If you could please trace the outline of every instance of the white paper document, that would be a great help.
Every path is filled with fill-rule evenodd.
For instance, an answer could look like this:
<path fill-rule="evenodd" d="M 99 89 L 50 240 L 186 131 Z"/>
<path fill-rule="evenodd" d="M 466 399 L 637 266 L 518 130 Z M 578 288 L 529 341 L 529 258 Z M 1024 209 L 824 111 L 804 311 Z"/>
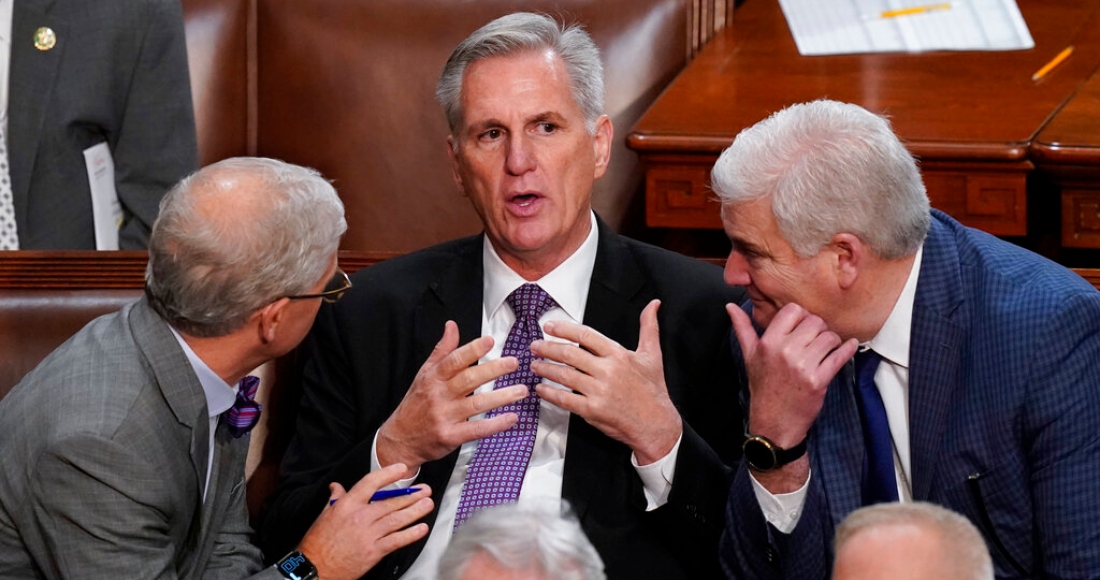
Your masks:
<path fill-rule="evenodd" d="M 113 158 L 107 143 L 103 142 L 83 150 L 85 159 L 91 193 L 96 244 L 96 250 L 119 250 L 119 230 L 124 216 L 116 191 Z"/>
<path fill-rule="evenodd" d="M 820 55 L 889 52 L 916 52 L 938 50 L 1015 50 L 1032 48 L 1034 43 L 1015 0 L 956 0 L 948 2 L 937 2 L 933 0 L 778 0 L 801 55 Z"/>

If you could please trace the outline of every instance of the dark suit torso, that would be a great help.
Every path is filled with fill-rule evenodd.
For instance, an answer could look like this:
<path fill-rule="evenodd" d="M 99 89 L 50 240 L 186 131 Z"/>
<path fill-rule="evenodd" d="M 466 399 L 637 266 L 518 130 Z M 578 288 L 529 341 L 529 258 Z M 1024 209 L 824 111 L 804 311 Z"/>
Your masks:
<path fill-rule="evenodd" d="M 573 506 L 585 531 L 606 562 L 609 578 L 707 578 L 716 576 L 716 544 L 730 466 L 738 457 L 742 427 L 728 352 L 729 322 L 722 305 L 742 300 L 742 293 L 726 286 L 717 267 L 616 236 L 601 223 L 597 256 L 583 321 L 631 350 L 637 346 L 640 311 L 654 298 L 662 298 L 659 318 L 666 379 L 670 395 L 685 419 L 685 430 L 669 504 L 647 513 L 641 482 L 630 462 L 630 449 L 604 435 L 577 416 L 571 417 L 565 460 L 562 495 Z M 442 333 L 446 319 L 458 322 L 462 344 L 480 336 L 482 300 L 482 237 L 455 241 L 370 267 L 354 276 L 355 288 L 333 308 L 323 309 L 308 342 L 310 355 L 297 433 L 284 463 L 284 480 L 260 528 L 265 551 L 275 553 L 293 544 L 324 505 L 330 479 L 350 486 L 369 470 L 373 435 L 397 406 Z M 405 572 L 424 546 L 420 543 L 388 556 L 368 577 L 395 578 Z M 457 450 L 443 459 L 422 465 L 419 481 L 429 483 L 437 496 L 443 493 L 457 457 Z M 435 511 L 426 520 L 434 524 Z"/>
<path fill-rule="evenodd" d="M 244 464 L 249 438 L 233 439 L 223 427 L 217 430 L 209 487 L 203 500 L 209 453 L 209 423 L 204 392 L 186 357 L 167 325 L 142 301 L 94 321 L 48 357 L 0 402 L 0 456 L 5 457 L 0 467 L 0 577 L 8 579 L 39 578 L 213 578 L 238 580 L 260 570 L 260 553 L 251 543 L 244 497 Z M 259 577 L 281 578 L 272 567 Z"/>
<path fill-rule="evenodd" d="M 925 244 L 912 318 L 909 378 L 909 422 L 913 499 L 937 503 L 965 515 L 980 529 L 990 548 L 998 578 L 1088 578 L 1100 574 L 1100 497 L 1096 492 L 1100 471 L 1100 294 L 1075 274 L 1036 255 L 959 224 L 940 212 L 934 212 L 932 229 Z M 732 490 L 722 548 L 723 564 L 730 578 L 826 578 L 831 572 L 833 531 L 848 513 L 860 507 L 860 476 L 864 451 L 849 364 L 832 383 L 809 439 L 812 475 L 803 513 L 793 533 L 786 536 L 764 523 L 745 465 L 739 468 Z"/>
<path fill-rule="evenodd" d="M 17 0 L 14 4 L 8 107 L 8 151 L 11 182 L 21 249 L 96 249 L 90 188 L 83 150 L 106 141 L 114 159 L 116 192 L 125 217 L 119 232 L 120 249 L 144 249 L 163 194 L 178 180 L 199 167 L 181 8 L 178 0 Z M 54 48 L 39 51 L 34 44 L 35 31 L 41 27 L 53 29 L 57 39 Z"/>

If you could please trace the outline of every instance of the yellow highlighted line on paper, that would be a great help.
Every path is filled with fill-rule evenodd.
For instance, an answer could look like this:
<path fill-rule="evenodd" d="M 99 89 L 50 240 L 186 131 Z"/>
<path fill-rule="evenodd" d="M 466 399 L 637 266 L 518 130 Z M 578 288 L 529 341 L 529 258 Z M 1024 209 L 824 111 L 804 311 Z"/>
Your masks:
<path fill-rule="evenodd" d="M 882 12 L 879 16 L 882 18 L 892 18 L 902 16 L 920 14 L 935 11 L 952 9 L 952 3 L 938 3 L 933 4 L 917 6 L 901 9 L 891 10 Z"/>

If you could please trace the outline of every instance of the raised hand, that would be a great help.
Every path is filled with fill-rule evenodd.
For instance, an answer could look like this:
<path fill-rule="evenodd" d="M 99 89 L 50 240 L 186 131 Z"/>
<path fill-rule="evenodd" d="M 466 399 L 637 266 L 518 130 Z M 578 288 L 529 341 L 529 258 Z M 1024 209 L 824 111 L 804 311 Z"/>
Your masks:
<path fill-rule="evenodd" d="M 543 399 L 580 416 L 607 435 L 630 446 L 640 465 L 653 463 L 669 453 L 682 432 L 682 421 L 678 411 L 670 400 L 664 378 L 657 314 L 660 303 L 655 299 L 643 311 L 640 317 L 639 345 L 636 351 L 629 350 L 590 327 L 570 322 L 552 321 L 544 326 L 544 333 L 572 342 L 577 345 L 541 340 L 531 344 L 532 353 L 547 360 L 532 361 L 532 372 L 567 387 L 570 391 L 543 384 L 537 385 L 537 392 Z"/>
<path fill-rule="evenodd" d="M 758 337 L 749 317 L 739 306 L 730 303 L 726 307 L 744 357 L 750 389 L 749 430 L 752 434 L 765 436 L 781 447 L 788 448 L 802 442 L 820 412 L 829 383 L 839 370 L 856 352 L 859 343 L 854 339 L 843 341 L 840 336 L 829 330 L 822 319 L 794 303 L 788 303 L 779 310 L 768 325 L 763 335 Z"/>
<path fill-rule="evenodd" d="M 476 421 L 466 421 L 470 417 L 521 399 L 527 395 L 527 387 L 519 385 L 471 395 L 478 387 L 516 369 L 519 362 L 513 357 L 505 357 L 482 364 L 475 364 L 492 348 L 493 338 L 485 336 L 458 347 L 459 331 L 456 323 L 447 320 L 443 336 L 421 368 L 399 405 L 379 430 L 376 448 L 379 461 L 383 466 L 401 462 L 408 467 L 405 477 L 412 477 L 423 463 L 441 458 L 468 441 L 479 439 L 511 427 L 518 419 L 515 413 L 507 413 Z"/>

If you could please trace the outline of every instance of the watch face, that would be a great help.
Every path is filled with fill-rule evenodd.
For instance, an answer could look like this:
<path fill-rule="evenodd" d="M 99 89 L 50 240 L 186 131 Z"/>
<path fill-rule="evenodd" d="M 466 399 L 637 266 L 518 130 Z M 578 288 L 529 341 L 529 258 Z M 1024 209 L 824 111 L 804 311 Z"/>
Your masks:
<path fill-rule="evenodd" d="M 289 580 L 310 580 L 316 578 L 316 571 L 312 563 L 299 552 L 295 551 L 290 554 L 277 564 L 279 569 L 283 576 Z"/>
<path fill-rule="evenodd" d="M 774 446 L 768 441 L 762 437 L 754 436 L 746 440 L 743 446 L 743 450 L 745 457 L 751 466 L 756 469 L 762 471 L 767 471 L 775 468 L 777 461 Z"/>

